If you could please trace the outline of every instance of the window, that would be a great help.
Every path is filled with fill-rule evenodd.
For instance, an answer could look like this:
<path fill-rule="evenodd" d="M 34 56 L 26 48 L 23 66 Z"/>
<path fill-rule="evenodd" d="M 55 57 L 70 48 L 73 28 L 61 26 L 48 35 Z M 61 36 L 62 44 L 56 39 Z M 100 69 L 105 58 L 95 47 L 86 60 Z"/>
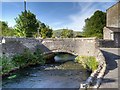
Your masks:
<path fill-rule="evenodd" d="M 114 33 L 112 31 L 110 34 L 110 39 L 113 40 L 114 40 Z"/>

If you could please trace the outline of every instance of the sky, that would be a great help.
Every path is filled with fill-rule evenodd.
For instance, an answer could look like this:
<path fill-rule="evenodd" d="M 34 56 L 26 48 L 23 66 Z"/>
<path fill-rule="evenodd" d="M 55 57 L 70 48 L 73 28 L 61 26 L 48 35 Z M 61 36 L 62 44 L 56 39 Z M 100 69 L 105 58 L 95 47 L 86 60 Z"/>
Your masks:
<path fill-rule="evenodd" d="M 93 15 L 96 10 L 100 10 L 106 12 L 106 8 L 107 9 L 116 3 L 117 2 L 27 2 L 27 10 L 29 10 L 36 15 L 36 18 L 42 22 L 48 25 L 54 30 L 66 28 L 71 29 L 75 31 L 82 31 L 83 28 L 85 24 L 85 19 L 91 17 L 89 16 Z M 24 9 L 24 3 L 22 2 L 2 2 L 2 17 L 0 17 L 0 20 L 8 22 L 9 27 L 14 27 L 15 23 L 16 25 L 15 19 Z M 0 4 L 1 6 L 1 2 Z"/>

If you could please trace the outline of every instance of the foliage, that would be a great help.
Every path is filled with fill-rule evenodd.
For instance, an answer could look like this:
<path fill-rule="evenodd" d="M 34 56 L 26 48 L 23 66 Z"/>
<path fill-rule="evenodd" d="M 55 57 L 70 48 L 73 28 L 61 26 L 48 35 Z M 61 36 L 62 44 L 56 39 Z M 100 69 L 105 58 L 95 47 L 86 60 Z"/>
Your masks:
<path fill-rule="evenodd" d="M 37 20 L 35 15 L 29 11 L 26 11 L 22 12 L 16 19 L 15 17 L 16 24 L 14 30 L 13 28 L 9 28 L 7 23 L 2 21 L 0 21 L 0 29 L 2 29 L 2 32 L 0 32 L 1 37 L 2 35 L 5 36 L 11 36 L 26 37 L 39 37 L 41 36 L 43 38 L 51 38 L 53 33 L 52 34 L 52 29 L 48 28 L 50 27 L 48 26 L 43 23 L 42 23 L 38 20 Z"/>
<path fill-rule="evenodd" d="M 64 29 L 57 29 L 59 30 L 54 30 L 53 33 L 53 37 L 52 35 L 53 38 L 57 37 L 58 38 L 62 37 L 61 34 L 62 33 Z M 82 33 L 78 31 L 73 31 L 73 38 L 77 38 L 75 37 L 79 38 L 77 37 L 82 37 Z M 68 28 L 67 30 L 69 30 Z"/>
<path fill-rule="evenodd" d="M 95 57 L 91 56 L 87 57 L 88 56 L 77 56 L 75 59 L 75 61 L 83 65 L 83 67 L 89 69 L 93 71 L 96 70 L 98 66 L 98 62 L 96 61 Z"/>
<path fill-rule="evenodd" d="M 73 34 L 73 30 L 63 29 L 63 31 L 61 33 L 61 37 L 64 38 L 73 38 L 74 32 Z"/>
<path fill-rule="evenodd" d="M 20 14 L 22 15 L 20 15 L 16 18 L 15 19 L 16 23 L 15 27 L 16 35 L 20 37 L 22 36 L 25 37 L 33 37 L 36 32 L 37 32 L 39 25 L 38 21 L 37 21 L 36 17 L 32 12 L 28 11 L 25 11 Z"/>
<path fill-rule="evenodd" d="M 26 48 L 22 54 L 14 55 L 12 59 L 13 62 L 15 66 L 22 68 L 29 65 L 42 64 L 46 63 L 45 62 L 41 53 L 41 50 L 39 48 L 37 49 L 36 50 L 34 53 L 32 53 L 27 49 Z"/>
<path fill-rule="evenodd" d="M 2 30 L 2 32 L 0 32 L 0 36 L 14 36 L 15 32 L 14 34 L 14 29 L 9 27 L 8 26 L 7 22 L 1 21 L 0 22 L 0 30 Z"/>
<path fill-rule="evenodd" d="M 39 29 L 41 37 L 44 38 L 51 38 L 53 33 L 52 34 L 52 29 L 49 28 L 49 26 L 47 26 L 43 23 L 40 23 L 39 25 Z"/>
<path fill-rule="evenodd" d="M 104 37 L 103 36 L 103 29 L 106 24 L 106 13 L 103 12 L 98 10 L 98 11 L 95 12 L 94 15 L 92 15 L 89 19 L 88 17 L 85 21 L 85 25 L 83 29 L 83 33 L 86 37 L 90 37 L 94 36 L 100 38 Z"/>
<path fill-rule="evenodd" d="M 17 77 L 17 75 L 11 75 L 13 76 L 9 76 L 8 79 L 12 79 Z"/>
<path fill-rule="evenodd" d="M 28 65 L 28 61 L 34 58 L 33 57 L 32 53 L 30 53 L 30 50 L 29 52 L 26 48 L 23 53 L 14 55 L 12 59 L 13 62 L 15 66 L 20 67 L 26 67 L 24 66 Z"/>
<path fill-rule="evenodd" d="M 61 33 L 63 30 L 64 29 L 61 29 L 57 30 L 53 30 L 53 34 L 52 37 L 53 37 L 56 38 L 54 37 L 60 38 L 61 37 Z"/>
<path fill-rule="evenodd" d="M 76 31 L 74 31 L 74 37 L 77 38 L 83 37 L 82 32 Z"/>
<path fill-rule="evenodd" d="M 34 53 L 35 58 L 36 57 L 35 61 L 39 64 L 45 64 L 45 62 L 41 49 L 38 47 L 37 47 L 35 52 Z"/>
<path fill-rule="evenodd" d="M 5 56 L 1 57 L 0 56 L 0 60 L 2 63 L 1 62 L 2 70 L 2 74 L 3 74 L 10 72 L 14 67 L 15 69 L 15 67 L 11 61 L 11 59 L 9 57 Z"/>
<path fill-rule="evenodd" d="M 39 49 L 38 47 L 34 53 L 32 53 L 27 49 L 25 49 L 23 53 L 14 55 L 13 58 L 10 58 L 6 56 L 0 57 L 0 62 L 1 60 L 0 66 L 2 67 L 2 71 L 1 74 L 5 74 L 8 73 L 15 68 L 24 68 L 25 66 L 39 64 L 44 64 L 45 62 L 44 58 L 43 60 L 43 55 L 41 53 L 40 47 Z M 13 77 L 15 76 L 11 77 L 9 78 L 15 78 Z"/>
<path fill-rule="evenodd" d="M 41 37 L 44 38 L 51 38 L 52 36 L 52 29 L 50 29 L 46 27 L 44 28 L 42 28 L 41 31 Z"/>

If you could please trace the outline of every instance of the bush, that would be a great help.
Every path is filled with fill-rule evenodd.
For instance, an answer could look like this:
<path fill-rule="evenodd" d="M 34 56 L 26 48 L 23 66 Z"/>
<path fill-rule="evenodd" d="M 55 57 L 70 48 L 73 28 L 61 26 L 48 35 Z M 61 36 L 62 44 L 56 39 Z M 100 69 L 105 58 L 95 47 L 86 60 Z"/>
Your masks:
<path fill-rule="evenodd" d="M 2 66 L 2 70 L 1 74 L 5 74 L 10 72 L 11 70 L 15 68 L 15 67 L 12 62 L 10 58 L 6 56 L 2 56 L 4 57 L 0 57 L 1 64 L 0 65 Z"/>
<path fill-rule="evenodd" d="M 20 67 L 24 67 L 27 63 L 27 62 L 32 56 L 30 52 L 29 52 L 26 48 L 22 54 L 17 54 L 13 56 L 12 60 L 15 66 Z"/>
<path fill-rule="evenodd" d="M 0 57 L 0 69 L 2 66 L 2 72 L 1 70 L 0 74 L 6 74 L 10 72 L 12 70 L 17 67 L 18 68 L 23 68 L 29 65 L 42 64 L 46 63 L 45 62 L 45 59 L 44 61 L 43 56 L 40 49 L 41 48 L 37 48 L 35 52 L 33 53 L 32 53 L 27 49 L 25 49 L 23 53 L 14 55 L 13 58 L 10 58 L 6 56 Z"/>
<path fill-rule="evenodd" d="M 17 66 L 21 68 L 25 67 L 29 65 L 42 64 L 46 63 L 45 62 L 43 58 L 43 56 L 40 49 L 38 47 L 34 53 L 31 52 L 27 49 L 26 48 L 22 54 L 14 55 L 12 59 L 13 62 L 15 66 Z"/>
<path fill-rule="evenodd" d="M 87 69 L 89 69 L 93 71 L 97 69 L 98 65 L 98 62 L 97 62 L 95 57 L 91 56 L 87 57 L 88 56 L 78 56 L 75 58 L 75 62 L 77 62 L 81 64 L 82 64 L 83 67 Z"/>
<path fill-rule="evenodd" d="M 34 56 L 37 58 L 33 59 L 34 61 L 35 59 L 36 63 L 41 64 L 45 64 L 45 61 L 42 53 L 40 48 L 37 48 L 35 52 L 34 51 Z"/>

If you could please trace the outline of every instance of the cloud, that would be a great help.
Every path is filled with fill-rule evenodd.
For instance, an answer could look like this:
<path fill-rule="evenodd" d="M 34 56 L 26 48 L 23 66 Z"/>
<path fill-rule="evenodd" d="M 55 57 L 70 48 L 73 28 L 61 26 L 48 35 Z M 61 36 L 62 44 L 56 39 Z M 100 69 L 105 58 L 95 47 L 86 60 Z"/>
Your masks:
<path fill-rule="evenodd" d="M 78 31 L 79 30 L 80 32 L 85 24 L 84 20 L 85 22 L 85 18 L 86 19 L 90 17 L 94 12 L 96 9 L 93 5 L 93 3 L 86 3 L 82 4 L 84 3 L 79 3 L 80 11 L 77 13 L 69 16 L 69 17 L 71 21 L 71 23 L 69 25 L 70 28 Z"/>
<path fill-rule="evenodd" d="M 62 25 L 58 25 L 63 28 L 67 28 L 72 29 L 76 31 L 82 31 L 82 29 L 85 24 L 84 20 L 85 22 L 85 19 L 89 18 L 97 9 L 95 4 L 94 6 L 94 3 L 92 2 L 88 3 L 80 3 L 76 4 L 76 8 L 80 8 L 79 9 L 78 13 L 72 14 L 68 16 L 68 18 L 70 22 L 66 24 Z M 75 6 L 74 7 L 75 9 Z"/>
<path fill-rule="evenodd" d="M 73 8 L 79 9 L 77 13 L 69 15 L 68 18 L 70 22 L 66 24 L 62 25 L 59 25 L 59 28 L 67 28 L 72 29 L 76 31 L 82 31 L 85 24 L 85 19 L 89 18 L 93 15 L 96 10 L 101 10 L 105 9 L 105 10 L 110 6 L 110 3 L 107 3 L 103 2 L 105 3 L 101 2 L 100 3 L 92 2 L 86 2 L 82 3 L 84 2 L 78 2 L 80 3 L 75 3 L 73 6 Z M 111 3 L 112 6 L 114 4 L 112 3 Z"/>
<path fill-rule="evenodd" d="M 73 2 L 73 10 L 77 10 L 79 12 L 69 14 L 66 19 L 62 20 L 63 19 L 59 20 L 61 19 L 58 20 L 60 21 L 52 20 L 52 23 L 48 21 L 49 22 L 45 24 L 47 24 L 55 30 L 57 29 L 66 28 L 72 29 L 78 31 L 82 31 L 82 29 L 85 24 L 85 19 L 89 18 L 95 11 L 99 9 L 100 10 L 104 8 L 105 10 L 105 8 L 107 9 L 110 5 L 114 5 L 112 4 L 108 4 L 108 2 L 98 2 L 100 3 L 93 2 L 95 0 L 90 0 L 91 2 L 81 2 L 83 1 L 79 2 Z M 10 19 L 11 21 L 9 23 L 10 26 L 12 26 L 16 23 L 14 22 Z M 55 9 L 51 12 L 48 13 L 52 13 L 54 14 L 53 12 L 57 11 L 57 9 Z M 10 0 L 5 0 L 8 1 Z M 20 0 L 23 1 L 25 0 Z"/>

